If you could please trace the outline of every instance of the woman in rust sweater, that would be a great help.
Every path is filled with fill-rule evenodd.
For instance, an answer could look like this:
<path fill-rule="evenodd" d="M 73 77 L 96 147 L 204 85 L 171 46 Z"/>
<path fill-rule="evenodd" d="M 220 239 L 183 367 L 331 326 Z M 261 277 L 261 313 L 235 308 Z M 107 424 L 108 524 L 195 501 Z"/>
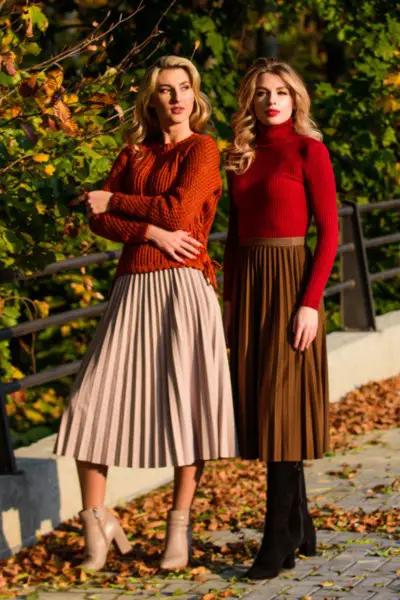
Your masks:
<path fill-rule="evenodd" d="M 224 317 L 227 337 L 230 341 L 232 378 L 240 452 L 244 458 L 265 460 L 268 467 L 267 496 L 267 513 L 262 544 L 254 564 L 246 576 L 254 578 L 276 577 L 281 567 L 294 567 L 294 552 L 297 547 L 305 554 L 315 554 L 316 540 L 312 519 L 308 513 L 302 460 L 321 458 L 328 447 L 328 382 L 325 325 L 322 295 L 334 261 L 338 240 L 338 224 L 334 176 L 327 148 L 320 141 L 322 137 L 310 118 L 310 100 L 304 85 L 296 73 L 286 63 L 260 58 L 248 71 L 242 80 L 239 93 L 239 109 L 234 119 L 234 140 L 226 155 L 230 196 L 230 219 L 224 266 Z M 318 241 L 313 258 L 304 242 L 312 216 L 315 220 Z"/>
<path fill-rule="evenodd" d="M 104 507 L 105 486 L 108 466 L 155 468 L 175 466 L 174 505 L 169 513 L 166 543 L 161 566 L 167 569 L 184 567 L 189 562 L 191 538 L 190 509 L 205 460 L 236 456 L 237 452 L 231 389 L 222 320 L 215 291 L 215 272 L 207 251 L 207 240 L 221 193 L 220 158 L 216 142 L 209 136 L 201 133 L 211 113 L 208 100 L 200 91 L 200 77 L 194 65 L 186 59 L 170 56 L 161 59 L 146 75 L 139 91 L 131 143 L 121 151 L 102 190 L 88 193 L 86 200 L 92 231 L 106 238 L 124 243 L 109 304 L 75 381 L 69 406 L 64 413 L 56 445 L 57 454 L 76 457 L 83 498 L 83 521 L 87 556 L 83 567 L 97 569 L 104 565 L 109 546 L 114 540 L 122 551 L 129 551 L 130 546 L 118 522 Z"/>

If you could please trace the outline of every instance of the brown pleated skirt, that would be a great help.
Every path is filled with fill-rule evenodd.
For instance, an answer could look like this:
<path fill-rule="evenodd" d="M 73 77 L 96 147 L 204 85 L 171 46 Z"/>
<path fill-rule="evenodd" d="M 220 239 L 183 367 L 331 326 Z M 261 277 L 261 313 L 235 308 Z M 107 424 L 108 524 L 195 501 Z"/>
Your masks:
<path fill-rule="evenodd" d="M 206 281 L 201 271 L 189 267 L 121 276 L 116 280 L 108 307 L 99 324 L 74 383 L 69 404 L 64 412 L 55 448 L 57 454 L 99 464 L 129 467 L 159 467 L 188 465 L 199 459 L 213 459 L 236 456 L 238 452 L 228 360 L 220 310 L 214 289 Z"/>
<path fill-rule="evenodd" d="M 329 405 L 326 337 L 324 307 L 322 301 L 319 310 L 319 324 L 317 336 L 309 348 L 303 352 L 293 349 L 293 318 L 299 306 L 308 278 L 312 257 L 302 238 L 288 238 L 266 239 L 251 238 L 240 242 L 235 278 L 231 335 L 231 367 L 234 401 L 240 453 L 244 458 L 268 461 L 296 461 L 319 458 L 328 450 L 328 409 Z"/>

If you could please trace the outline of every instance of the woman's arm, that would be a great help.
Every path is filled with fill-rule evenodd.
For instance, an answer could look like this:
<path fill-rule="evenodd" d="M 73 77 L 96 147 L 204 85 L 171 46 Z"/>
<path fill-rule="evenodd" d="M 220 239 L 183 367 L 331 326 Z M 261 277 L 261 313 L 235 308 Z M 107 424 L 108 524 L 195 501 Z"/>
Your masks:
<path fill-rule="evenodd" d="M 189 151 L 180 169 L 179 175 L 175 184 L 169 192 L 155 196 L 142 196 L 115 192 L 109 201 L 108 210 L 112 212 L 124 213 L 134 218 L 171 230 L 185 229 L 195 216 L 200 214 L 205 202 L 213 192 L 216 196 L 220 192 L 221 182 L 219 170 L 220 158 L 218 148 L 214 140 L 210 137 L 205 135 L 200 137 Z"/>
<path fill-rule="evenodd" d="M 300 305 L 313 308 L 317 310 L 321 301 L 324 289 L 328 280 L 336 255 L 338 244 L 338 217 L 336 197 L 336 189 L 334 175 L 328 151 L 322 143 L 311 143 L 308 150 L 305 167 L 305 177 L 307 192 L 307 196 L 315 222 L 317 231 L 317 243 L 308 284 Z"/>
<path fill-rule="evenodd" d="M 140 222 L 125 218 L 119 215 L 104 212 L 102 213 L 92 214 L 89 218 L 89 224 L 90 228 L 95 234 L 115 242 L 126 243 L 142 243 L 148 241 L 148 223 Z M 128 147 L 124 147 L 115 160 L 108 176 L 102 187 L 102 191 L 113 192 L 126 191 L 126 176 L 129 159 L 130 160 L 132 152 Z"/>
<path fill-rule="evenodd" d="M 143 243 L 149 241 L 148 232 L 148 224 L 130 220 L 121 216 L 105 212 L 106 213 L 92 214 L 89 218 L 89 226 L 92 232 L 104 238 L 115 242 L 124 243 Z"/>

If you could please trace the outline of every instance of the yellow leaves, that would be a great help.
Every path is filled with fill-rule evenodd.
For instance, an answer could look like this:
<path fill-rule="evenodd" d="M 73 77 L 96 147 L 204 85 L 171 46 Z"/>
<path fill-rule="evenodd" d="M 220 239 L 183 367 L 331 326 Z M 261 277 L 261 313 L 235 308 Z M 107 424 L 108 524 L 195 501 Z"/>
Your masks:
<path fill-rule="evenodd" d="M 0 42 L 0 45 L 4 48 L 8 47 L 11 42 L 13 41 L 14 35 L 12 31 L 10 29 L 2 38 Z"/>
<path fill-rule="evenodd" d="M 71 116 L 71 112 L 70 110 L 67 106 L 62 100 L 58 100 L 53 106 L 54 115 L 58 118 L 64 123 L 69 120 Z"/>
<path fill-rule="evenodd" d="M 15 59 L 16 57 L 14 53 L 10 51 L 0 54 L 0 71 L 4 62 L 5 71 L 11 76 L 13 76 L 17 73 L 15 65 Z"/>
<path fill-rule="evenodd" d="M 332 128 L 326 128 L 323 130 L 327 135 L 332 136 L 336 133 L 336 129 Z"/>
<path fill-rule="evenodd" d="M 219 139 L 217 141 L 218 150 L 219 148 L 220 152 L 222 152 L 228 147 L 229 143 L 227 140 Z"/>
<path fill-rule="evenodd" d="M 61 124 L 61 128 L 68 134 L 72 136 L 76 136 L 79 132 L 79 128 L 77 124 L 73 119 L 69 119 Z"/>
<path fill-rule="evenodd" d="M 38 312 L 40 318 L 44 318 L 48 316 L 49 314 L 49 310 L 50 308 L 48 302 L 44 301 L 34 300 L 34 304 Z"/>
<path fill-rule="evenodd" d="M 1 117 L 6 119 L 10 119 L 18 117 L 22 112 L 21 106 L 13 105 L 12 106 L 0 112 Z"/>
<path fill-rule="evenodd" d="M 48 161 L 50 157 L 48 154 L 42 153 L 38 153 L 33 156 L 33 159 L 34 161 L 39 163 L 46 162 Z"/>
<path fill-rule="evenodd" d="M 384 84 L 387 85 L 393 85 L 397 87 L 400 87 L 400 72 L 396 72 L 398 73 L 389 73 L 387 77 L 384 80 Z"/>
<path fill-rule="evenodd" d="M 15 379 L 21 379 L 25 376 L 23 372 L 13 365 L 11 367 L 12 378 Z"/>
<path fill-rule="evenodd" d="M 107 105 L 111 106 L 116 104 L 117 100 L 115 95 L 113 94 L 95 93 L 90 97 L 88 101 L 92 108 L 102 108 Z"/>
<path fill-rule="evenodd" d="M 50 90 L 60 90 L 64 77 L 64 72 L 60 68 L 56 68 L 50 70 L 46 72 L 47 79 L 44 85 Z"/>
<path fill-rule="evenodd" d="M 51 176 L 54 174 L 55 170 L 55 169 L 54 165 L 50 164 L 49 164 L 45 166 L 44 171 L 46 175 Z M 44 214 L 42 213 L 46 211 L 45 210 L 42 212 L 40 211 L 38 206 L 37 205 L 37 209 L 40 214 Z"/>
<path fill-rule="evenodd" d="M 68 325 L 64 325 L 62 326 L 61 326 L 60 330 L 62 337 L 67 337 L 70 335 L 71 331 L 71 327 Z"/>
<path fill-rule="evenodd" d="M 45 418 L 44 417 L 41 413 L 36 410 L 30 408 L 26 408 L 24 412 L 25 412 L 25 415 L 31 422 L 36 424 L 45 422 Z"/>
<path fill-rule="evenodd" d="M 53 112 L 56 117 L 60 120 L 60 126 L 64 131 L 70 135 L 74 136 L 78 133 L 79 129 L 77 124 L 71 117 L 71 112 L 67 105 L 59 98 L 53 106 Z"/>
<path fill-rule="evenodd" d="M 385 113 L 393 112 L 397 111 L 400 107 L 400 103 L 392 96 L 388 96 L 383 100 L 382 105 L 383 109 Z"/>
<path fill-rule="evenodd" d="M 65 94 L 64 93 L 63 100 L 67 105 L 71 105 L 76 104 L 79 102 L 79 98 L 77 94 L 73 93 L 71 94 Z"/>

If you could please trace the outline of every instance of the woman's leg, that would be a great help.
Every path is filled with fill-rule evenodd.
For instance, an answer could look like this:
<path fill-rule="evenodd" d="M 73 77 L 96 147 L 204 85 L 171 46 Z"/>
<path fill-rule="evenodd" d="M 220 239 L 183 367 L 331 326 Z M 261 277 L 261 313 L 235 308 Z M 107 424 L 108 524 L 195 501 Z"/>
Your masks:
<path fill-rule="evenodd" d="M 190 510 L 196 491 L 198 485 L 201 478 L 205 462 L 201 460 L 197 460 L 194 464 L 175 468 L 174 487 L 173 510 Z"/>
<path fill-rule="evenodd" d="M 196 490 L 202 474 L 205 462 L 200 460 L 191 465 L 175 468 L 173 507 L 169 512 L 165 548 L 160 566 L 164 569 L 176 569 L 186 567 L 190 559 L 192 538 L 190 512 Z"/>
<path fill-rule="evenodd" d="M 121 553 L 125 554 L 131 550 L 131 546 L 116 517 L 107 510 L 104 505 L 108 467 L 104 465 L 94 464 L 89 462 L 77 461 L 77 467 L 81 490 L 83 509 L 80 514 L 83 525 L 83 532 L 85 540 L 85 560 L 80 566 L 87 569 L 98 570 L 104 566 L 110 545 L 114 540 Z"/>
<path fill-rule="evenodd" d="M 108 467 L 104 465 L 95 464 L 88 462 L 80 461 L 76 461 L 81 491 L 83 508 L 84 510 L 103 505 L 105 497 Z"/>

